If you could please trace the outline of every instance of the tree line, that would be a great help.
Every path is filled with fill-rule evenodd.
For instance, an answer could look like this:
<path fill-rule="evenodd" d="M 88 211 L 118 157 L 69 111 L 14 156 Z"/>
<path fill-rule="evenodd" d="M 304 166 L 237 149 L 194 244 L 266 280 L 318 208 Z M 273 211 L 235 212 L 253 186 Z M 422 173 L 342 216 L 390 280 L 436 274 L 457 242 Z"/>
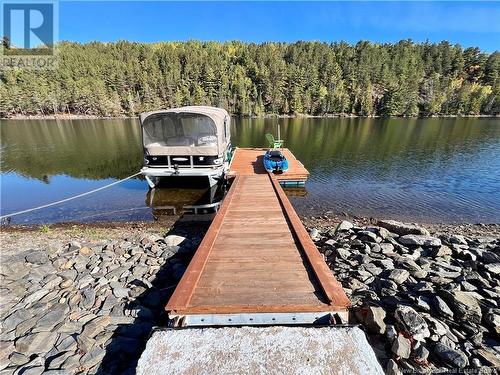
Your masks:
<path fill-rule="evenodd" d="M 16 69 L 0 70 L 0 116 L 70 114 L 104 116 L 133 116 L 145 111 L 188 105 L 210 105 L 224 107 L 234 115 L 255 116 L 267 114 L 292 115 L 302 114 L 315 115 L 335 114 L 369 116 L 500 115 L 500 52 L 484 53 L 478 48 L 464 48 L 444 41 L 440 43 L 414 43 L 409 39 L 392 44 L 380 44 L 363 41 L 356 44 L 309 42 L 283 43 L 204 42 L 194 41 L 182 42 L 136 43 L 121 41 L 114 43 L 93 42 L 84 44 L 61 42 L 58 46 L 59 63 L 55 70 L 35 71 Z"/>

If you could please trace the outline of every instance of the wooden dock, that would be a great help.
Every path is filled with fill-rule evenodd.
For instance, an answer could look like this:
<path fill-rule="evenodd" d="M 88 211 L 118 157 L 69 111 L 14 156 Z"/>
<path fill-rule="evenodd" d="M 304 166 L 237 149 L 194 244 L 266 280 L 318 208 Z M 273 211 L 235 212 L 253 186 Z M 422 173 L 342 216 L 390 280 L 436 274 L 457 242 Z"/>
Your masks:
<path fill-rule="evenodd" d="M 280 181 L 295 181 L 307 179 L 308 173 L 302 164 L 285 148 L 284 153 L 289 159 L 289 171 L 281 175 L 269 174 L 264 170 L 261 158 L 265 150 L 253 149 L 237 149 L 231 168 L 236 176 L 226 197 L 196 253 L 166 307 L 169 316 L 177 326 L 277 324 L 302 324 L 322 322 L 333 317 L 339 322 L 347 322 L 347 309 L 350 303 L 341 286 L 335 279 L 307 232 L 280 185 Z"/>

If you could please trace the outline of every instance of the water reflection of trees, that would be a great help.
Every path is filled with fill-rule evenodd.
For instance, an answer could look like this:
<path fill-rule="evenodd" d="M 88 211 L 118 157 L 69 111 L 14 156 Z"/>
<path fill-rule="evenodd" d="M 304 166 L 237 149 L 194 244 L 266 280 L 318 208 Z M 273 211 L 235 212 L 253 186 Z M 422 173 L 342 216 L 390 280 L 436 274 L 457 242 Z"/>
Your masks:
<path fill-rule="evenodd" d="M 394 165 L 412 165 L 419 168 L 430 167 L 437 159 L 446 162 L 460 155 L 473 155 L 489 145 L 499 143 L 500 129 L 496 119 L 456 118 L 405 119 L 401 118 L 382 119 L 366 118 L 307 118 L 303 119 L 243 119 L 233 132 L 235 143 L 247 146 L 265 146 L 264 132 L 276 132 L 276 123 L 281 123 L 281 133 L 285 143 L 312 173 L 316 170 L 338 168 L 353 170 L 370 165 L 374 172 L 390 169 Z"/>
<path fill-rule="evenodd" d="M 10 121 L 2 120 L 0 128 L 1 134 L 2 156 L 2 171 L 14 171 L 24 176 L 36 178 L 48 183 L 51 176 L 63 174 L 78 178 L 98 179 L 111 178 L 121 178 L 138 171 L 142 163 L 142 149 L 139 125 L 136 120 L 122 120 L 74 120 L 56 121 L 52 120 L 38 121 Z"/>
<path fill-rule="evenodd" d="M 276 124 L 281 123 L 281 132 L 286 144 L 312 173 L 342 168 L 346 174 L 369 165 L 373 174 L 382 173 L 397 165 L 407 165 L 408 174 L 414 168 L 430 168 L 438 158 L 443 164 L 460 155 L 472 155 L 492 144 L 498 143 L 500 132 L 496 119 L 408 119 L 394 118 L 390 119 L 332 118 L 274 119 L 234 119 L 232 128 L 233 144 L 241 147 L 266 146 L 264 134 L 268 132 L 276 134 Z M 39 179 L 46 182 L 54 175 L 63 174 L 79 178 L 101 179 L 108 178 L 121 178 L 138 171 L 142 164 L 142 152 L 140 130 L 137 120 L 117 119 L 113 120 L 33 121 L 1 121 L 1 171 L 14 171 L 22 175 Z"/>

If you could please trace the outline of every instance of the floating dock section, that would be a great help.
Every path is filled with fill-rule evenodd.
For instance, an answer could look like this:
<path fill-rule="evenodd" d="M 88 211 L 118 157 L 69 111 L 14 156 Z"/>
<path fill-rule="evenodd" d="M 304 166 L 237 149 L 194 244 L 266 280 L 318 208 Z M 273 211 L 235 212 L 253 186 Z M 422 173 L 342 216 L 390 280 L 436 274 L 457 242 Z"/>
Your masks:
<path fill-rule="evenodd" d="M 263 163 L 263 156 L 267 149 L 257 148 L 236 148 L 231 165 L 231 172 L 240 175 L 264 175 L 268 173 L 265 169 Z M 284 173 L 274 175 L 281 185 L 285 187 L 303 187 L 309 176 L 309 173 L 302 163 L 297 159 L 289 149 L 283 148 L 281 151 L 287 159 L 289 164 L 289 170 Z"/>

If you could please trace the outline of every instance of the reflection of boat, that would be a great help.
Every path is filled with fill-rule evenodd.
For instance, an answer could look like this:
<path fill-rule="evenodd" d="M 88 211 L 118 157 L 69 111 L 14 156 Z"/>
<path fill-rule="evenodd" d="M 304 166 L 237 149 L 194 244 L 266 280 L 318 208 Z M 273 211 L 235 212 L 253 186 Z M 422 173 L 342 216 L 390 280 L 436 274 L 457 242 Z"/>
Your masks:
<path fill-rule="evenodd" d="M 288 161 L 280 150 L 268 150 L 265 154 L 263 160 L 264 166 L 267 172 L 286 172 L 288 169 Z"/>
<path fill-rule="evenodd" d="M 224 109 L 205 106 L 190 106 L 141 114 L 140 119 L 142 129 L 145 165 L 141 171 L 145 176 L 151 188 L 157 185 L 160 178 L 176 176 L 183 177 L 190 176 L 207 178 L 211 187 L 221 180 L 228 168 L 232 153 L 230 138 L 230 116 Z"/>
<path fill-rule="evenodd" d="M 224 194 L 224 187 L 221 183 L 208 188 L 201 189 L 183 188 L 155 188 L 148 191 L 146 198 L 146 204 L 152 208 L 154 217 L 169 215 L 196 214 L 195 215 L 216 213 L 222 201 Z"/>

